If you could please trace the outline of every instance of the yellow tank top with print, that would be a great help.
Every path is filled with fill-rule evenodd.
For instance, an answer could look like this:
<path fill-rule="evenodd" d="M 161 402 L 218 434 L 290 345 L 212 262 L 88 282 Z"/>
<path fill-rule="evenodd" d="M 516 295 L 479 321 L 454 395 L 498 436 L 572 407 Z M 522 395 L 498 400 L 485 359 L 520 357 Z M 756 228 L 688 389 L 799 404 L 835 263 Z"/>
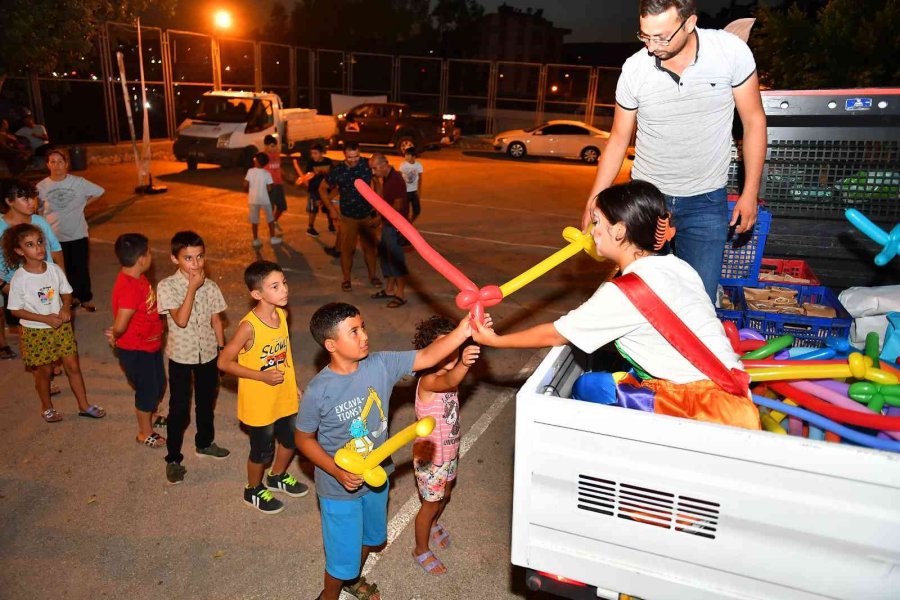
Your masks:
<path fill-rule="evenodd" d="M 299 399 L 285 311 L 279 308 L 275 308 L 279 320 L 279 327 L 271 327 L 260 320 L 252 310 L 240 321 L 250 323 L 254 333 L 253 344 L 249 350 L 242 349 L 238 355 L 238 363 L 242 366 L 258 371 L 266 371 L 276 369 L 284 373 L 284 382 L 272 387 L 265 382 L 240 377 L 238 385 L 238 419 L 244 424 L 257 427 L 270 425 L 280 418 L 297 413 L 299 405 Z"/>

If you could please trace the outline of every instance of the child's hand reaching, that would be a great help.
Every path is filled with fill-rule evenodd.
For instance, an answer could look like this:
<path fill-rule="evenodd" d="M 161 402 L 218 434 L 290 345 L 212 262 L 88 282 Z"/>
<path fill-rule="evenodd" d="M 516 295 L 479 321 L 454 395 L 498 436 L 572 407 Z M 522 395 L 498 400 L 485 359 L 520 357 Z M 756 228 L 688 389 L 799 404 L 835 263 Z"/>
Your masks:
<path fill-rule="evenodd" d="M 334 476 L 343 487 L 350 492 L 354 492 L 360 488 L 364 482 L 363 476 L 356 475 L 339 468 L 338 469 Z"/>
<path fill-rule="evenodd" d="M 480 355 L 480 347 L 475 345 L 470 345 L 465 348 L 462 353 L 461 360 L 463 366 L 469 368 L 476 362 Z"/>
<path fill-rule="evenodd" d="M 472 322 L 472 336 L 475 341 L 482 345 L 493 346 L 496 344 L 496 340 L 499 338 L 492 328 L 493 324 L 492 320 L 489 314 L 485 314 L 485 318 L 483 323 Z"/>

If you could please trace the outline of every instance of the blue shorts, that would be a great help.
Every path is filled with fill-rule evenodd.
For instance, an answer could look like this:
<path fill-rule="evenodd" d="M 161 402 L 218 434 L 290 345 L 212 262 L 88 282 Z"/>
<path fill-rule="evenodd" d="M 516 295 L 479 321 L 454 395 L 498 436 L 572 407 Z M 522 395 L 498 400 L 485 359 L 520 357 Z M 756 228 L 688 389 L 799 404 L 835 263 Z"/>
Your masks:
<path fill-rule="evenodd" d="M 372 491 L 358 498 L 342 500 L 319 497 L 323 539 L 325 551 L 325 569 L 332 577 L 346 581 L 355 579 L 360 575 L 362 546 L 378 547 L 387 541 L 387 506 L 389 482 L 377 491 Z"/>

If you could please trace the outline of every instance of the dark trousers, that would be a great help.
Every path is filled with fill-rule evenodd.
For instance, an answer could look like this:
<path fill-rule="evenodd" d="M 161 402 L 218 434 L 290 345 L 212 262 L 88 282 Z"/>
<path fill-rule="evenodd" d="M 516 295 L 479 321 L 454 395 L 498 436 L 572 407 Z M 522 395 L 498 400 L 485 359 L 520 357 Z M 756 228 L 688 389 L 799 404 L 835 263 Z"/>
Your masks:
<path fill-rule="evenodd" d="M 208 363 L 188 365 L 169 360 L 169 381 L 170 397 L 167 430 L 167 451 L 166 462 L 180 463 L 184 457 L 181 452 L 185 432 L 190 421 L 190 406 L 192 381 L 195 400 L 196 429 L 195 448 L 207 448 L 214 440 L 214 407 L 218 391 L 218 371 L 216 358 Z"/>
<path fill-rule="evenodd" d="M 65 266 L 66 275 L 73 290 L 73 297 L 82 302 L 90 302 L 93 297 L 89 269 L 89 239 L 85 237 L 80 239 L 61 243 Z"/>

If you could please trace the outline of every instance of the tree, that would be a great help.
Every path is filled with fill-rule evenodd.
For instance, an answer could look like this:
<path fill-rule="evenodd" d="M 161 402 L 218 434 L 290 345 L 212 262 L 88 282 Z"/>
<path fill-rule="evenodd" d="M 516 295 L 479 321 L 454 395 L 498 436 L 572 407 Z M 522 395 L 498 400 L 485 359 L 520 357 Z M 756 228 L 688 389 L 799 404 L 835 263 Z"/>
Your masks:
<path fill-rule="evenodd" d="M 772 8 L 762 5 L 757 12 L 758 26 L 750 38 L 763 84 L 773 88 L 797 89 L 840 88 L 895 85 L 900 79 L 900 29 L 895 25 L 900 19 L 900 0 L 830 0 L 818 9 L 808 1 L 805 8 L 793 3 L 790 7 Z"/>
<path fill-rule="evenodd" d="M 153 6 L 169 11 L 173 11 L 177 0 L 118 0 L 114 2 L 106 0 L 4 0 L 0 5 L 0 21 L 3 25 L 3 34 L 0 38 L 0 90 L 7 76 L 64 69 L 77 61 L 79 57 L 91 51 L 99 29 L 98 25 L 106 20 L 131 21 L 138 12 Z"/>
<path fill-rule="evenodd" d="M 290 36 L 290 17 L 284 5 L 280 2 L 275 2 L 272 6 L 268 21 L 261 33 L 258 37 L 264 41 L 284 43 L 288 43 Z"/>
<path fill-rule="evenodd" d="M 466 56 L 476 53 L 480 22 L 484 14 L 484 8 L 475 0 L 437 0 L 430 16 L 434 23 L 441 54 L 445 56 Z"/>

